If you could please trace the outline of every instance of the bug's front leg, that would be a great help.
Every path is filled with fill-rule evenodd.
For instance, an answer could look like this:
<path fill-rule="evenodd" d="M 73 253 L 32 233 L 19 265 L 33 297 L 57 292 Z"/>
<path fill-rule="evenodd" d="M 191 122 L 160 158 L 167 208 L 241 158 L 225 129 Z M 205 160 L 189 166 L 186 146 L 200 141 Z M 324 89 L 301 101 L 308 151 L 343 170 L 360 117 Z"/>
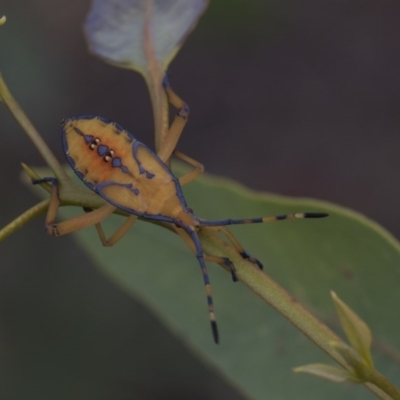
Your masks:
<path fill-rule="evenodd" d="M 58 180 L 53 177 L 48 177 L 40 179 L 34 180 L 33 179 L 32 184 L 51 183 L 51 193 L 49 206 L 46 217 L 45 222 L 45 229 L 47 233 L 53 236 L 59 236 L 56 223 L 54 224 L 58 209 L 60 205 L 60 201 L 58 191 Z"/>

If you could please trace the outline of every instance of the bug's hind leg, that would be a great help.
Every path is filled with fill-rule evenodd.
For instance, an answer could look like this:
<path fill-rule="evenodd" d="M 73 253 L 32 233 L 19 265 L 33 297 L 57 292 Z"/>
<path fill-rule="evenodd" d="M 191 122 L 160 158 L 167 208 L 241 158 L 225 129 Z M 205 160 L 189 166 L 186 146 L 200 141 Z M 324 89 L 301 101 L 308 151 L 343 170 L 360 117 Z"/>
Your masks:
<path fill-rule="evenodd" d="M 196 232 L 187 227 L 183 227 L 188 234 L 192 240 L 195 248 L 195 253 L 201 268 L 207 299 L 208 309 L 211 326 L 214 340 L 217 345 L 219 342 L 219 337 L 217 325 L 215 315 L 210 283 L 207 269 L 205 264 L 203 251 L 201 245 L 200 241 Z"/>
<path fill-rule="evenodd" d="M 170 86 L 169 81 L 167 75 L 163 81 L 163 86 L 169 103 L 178 111 L 171 125 L 160 146 L 159 150 L 157 154 L 160 159 L 165 163 L 169 162 L 171 155 L 175 149 L 178 141 L 187 122 L 188 117 L 189 113 L 189 108 L 187 104 L 174 92 Z"/>
<path fill-rule="evenodd" d="M 111 214 L 116 208 L 107 203 L 103 206 L 88 214 L 84 214 L 64 221 L 59 223 L 55 223 L 57 212 L 60 205 L 60 201 L 58 193 L 58 182 L 56 178 L 44 178 L 31 182 L 34 184 L 40 184 L 46 182 L 51 184 L 51 195 L 50 202 L 45 222 L 45 229 L 47 233 L 53 236 L 60 236 L 97 224 Z"/>
<path fill-rule="evenodd" d="M 263 264 L 257 259 L 253 257 L 244 249 L 240 243 L 230 231 L 225 227 L 208 227 L 215 230 L 216 230 L 225 234 L 229 241 L 243 258 L 255 264 L 262 270 L 263 268 Z"/>
<path fill-rule="evenodd" d="M 203 257 L 205 261 L 209 262 L 213 262 L 225 267 L 230 271 L 232 278 L 234 282 L 238 281 L 236 274 L 236 269 L 233 263 L 229 258 L 225 257 L 216 256 L 208 255 L 204 254 Z M 190 237 L 189 237 L 185 231 L 177 227 L 173 226 L 178 235 L 182 238 L 194 254 L 196 254 L 196 249 L 194 244 Z"/>

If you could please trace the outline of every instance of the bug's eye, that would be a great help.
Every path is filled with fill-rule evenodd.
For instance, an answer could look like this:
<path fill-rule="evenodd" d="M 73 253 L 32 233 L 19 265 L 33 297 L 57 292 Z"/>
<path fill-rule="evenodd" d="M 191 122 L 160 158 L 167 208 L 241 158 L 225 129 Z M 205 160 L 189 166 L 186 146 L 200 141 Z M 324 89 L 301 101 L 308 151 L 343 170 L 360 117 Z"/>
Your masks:
<path fill-rule="evenodd" d="M 97 147 L 100 142 L 100 139 L 99 138 L 95 138 L 90 142 L 89 147 L 92 151 L 93 150 Z"/>
<path fill-rule="evenodd" d="M 114 156 L 115 152 L 114 150 L 110 149 L 105 155 L 103 158 L 103 160 L 106 162 L 110 162 L 108 161 L 112 160 L 113 156 Z"/>

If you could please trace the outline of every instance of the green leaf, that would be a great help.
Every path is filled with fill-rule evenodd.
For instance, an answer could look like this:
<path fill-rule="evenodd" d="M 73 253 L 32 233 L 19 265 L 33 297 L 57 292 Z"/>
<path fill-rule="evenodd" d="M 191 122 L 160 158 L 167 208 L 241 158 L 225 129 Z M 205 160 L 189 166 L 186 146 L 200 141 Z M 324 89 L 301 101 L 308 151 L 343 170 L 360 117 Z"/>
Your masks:
<path fill-rule="evenodd" d="M 156 147 L 158 149 L 165 136 L 168 125 L 168 111 L 165 93 L 162 88 L 162 83 L 168 66 L 179 49 L 185 38 L 194 27 L 208 4 L 208 0 L 94 0 L 85 24 L 86 35 L 91 52 L 105 61 L 117 66 L 134 70 L 142 74 L 148 87 L 152 103 L 154 118 L 154 128 Z"/>
<path fill-rule="evenodd" d="M 141 300 L 190 348 L 202 359 L 211 364 L 252 399 L 289 399 L 296 398 L 317 399 L 371 399 L 376 398 L 361 385 L 335 385 L 309 377 L 292 374 L 292 367 L 316 360 L 327 363 L 332 361 L 279 314 L 240 283 L 232 283 L 231 277 L 216 264 L 208 264 L 220 332 L 221 342 L 218 346 L 212 342 L 201 273 L 197 261 L 177 235 L 152 224 L 139 221 L 126 237 L 113 248 L 103 248 L 93 227 L 77 233 L 79 242 L 102 270 L 123 289 Z M 325 219 L 284 221 L 268 224 L 249 225 L 232 227 L 232 232 L 251 254 L 263 262 L 267 273 L 301 302 L 326 322 L 337 321 L 329 295 L 330 289 L 339 292 L 368 321 L 375 337 L 374 359 L 380 371 L 395 384 L 399 384 L 399 370 L 400 326 L 396 304 L 400 303 L 400 292 L 397 288 L 400 280 L 400 246 L 389 233 L 367 218 L 346 209 L 322 202 L 255 193 L 230 181 L 206 177 L 184 187 L 186 200 L 199 216 L 209 219 L 236 217 L 253 217 L 305 211 L 330 212 L 330 217 Z M 102 225 L 109 234 L 124 220 L 120 217 L 112 216 Z M 81 213 L 75 207 L 65 207 L 62 214 L 67 217 Z"/>
<path fill-rule="evenodd" d="M 373 370 L 373 363 L 370 351 L 372 340 L 372 335 L 370 330 L 366 323 L 337 296 L 332 290 L 331 295 L 333 300 L 343 329 L 349 341 L 352 345 L 354 349 L 369 367 Z"/>
<path fill-rule="evenodd" d="M 91 9 L 85 24 L 85 30 L 90 49 L 93 53 L 108 62 L 123 67 L 133 69 L 148 77 L 148 69 L 151 62 L 156 61 L 164 72 L 186 37 L 194 27 L 198 19 L 208 5 L 208 0 L 93 0 Z"/>
<path fill-rule="evenodd" d="M 302 372 L 311 374 L 328 380 L 332 382 L 341 383 L 349 380 L 353 380 L 353 375 L 349 372 L 342 368 L 339 368 L 331 365 L 321 364 L 310 364 L 294 368 L 293 371 L 297 373 Z"/>

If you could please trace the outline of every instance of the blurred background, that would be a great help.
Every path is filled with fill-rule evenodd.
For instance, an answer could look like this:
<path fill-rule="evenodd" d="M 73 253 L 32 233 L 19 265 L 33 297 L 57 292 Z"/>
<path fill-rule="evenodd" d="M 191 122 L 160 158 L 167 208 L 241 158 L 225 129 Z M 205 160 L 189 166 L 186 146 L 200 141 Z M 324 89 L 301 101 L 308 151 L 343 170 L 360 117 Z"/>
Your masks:
<path fill-rule="evenodd" d="M 396 179 L 400 166 L 400 98 L 400 26 L 398 22 L 400 4 L 394 1 L 352 0 L 299 1 L 289 0 L 214 0 L 170 67 L 172 86 L 191 107 L 190 120 L 178 148 L 205 164 L 207 172 L 232 178 L 253 189 L 288 195 L 322 199 L 355 209 L 380 223 L 400 238 L 399 186 Z M 43 233 L 43 217 L 26 226 L 0 245 L 0 398 L 5 399 L 199 399 L 242 398 L 229 384 L 191 354 L 141 305 L 111 282 L 92 264 L 70 236 L 56 241 Z M 109 66 L 88 54 L 81 26 L 90 7 L 89 0 L 63 2 L 55 0 L 3 0 L 0 5 L 0 15 L 7 15 L 7 24 L 0 29 L 0 70 L 10 89 L 57 156 L 62 160 L 59 123 L 63 117 L 81 114 L 98 114 L 119 122 L 144 143 L 153 144 L 151 105 L 144 82 L 139 75 Z M 27 138 L 5 109 L 0 107 L 0 130 L 3 146 L 0 162 L 1 206 L 1 227 L 38 201 L 20 181 L 20 161 L 39 166 L 43 162 Z M 142 343 L 151 340 L 151 351 Z M 135 321 L 126 317 L 135 314 Z"/>

